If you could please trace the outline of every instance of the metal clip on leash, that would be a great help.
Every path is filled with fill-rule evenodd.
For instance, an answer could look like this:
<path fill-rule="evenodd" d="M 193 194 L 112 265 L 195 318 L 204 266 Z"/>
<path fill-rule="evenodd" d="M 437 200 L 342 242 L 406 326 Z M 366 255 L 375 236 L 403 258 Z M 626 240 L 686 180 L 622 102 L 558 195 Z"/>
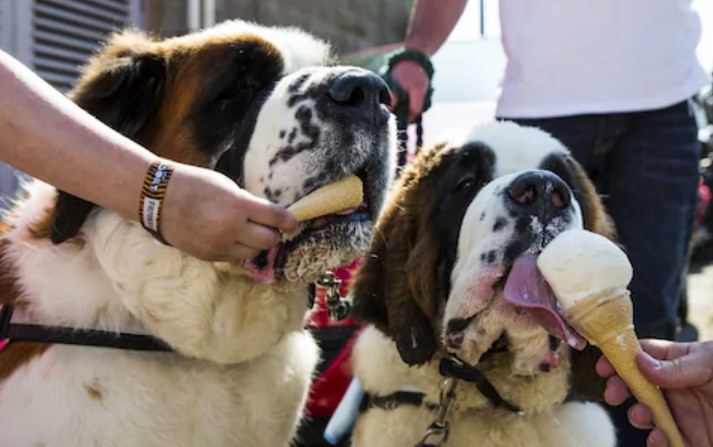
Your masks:
<path fill-rule="evenodd" d="M 453 378 L 449 378 L 444 380 L 440 393 L 439 399 L 439 403 L 436 416 L 427 429 L 424 436 L 421 440 L 415 447 L 442 447 L 447 440 L 449 433 L 449 423 L 447 419 L 450 407 L 455 397 L 455 389 L 457 384 L 457 380 Z"/>
<path fill-rule="evenodd" d="M 343 280 L 337 278 L 332 271 L 327 271 L 317 280 L 316 284 L 321 287 L 326 288 L 326 304 L 329 318 L 337 321 L 346 319 L 351 314 L 351 303 L 345 300 L 344 301 L 340 295 L 339 290 Z"/>

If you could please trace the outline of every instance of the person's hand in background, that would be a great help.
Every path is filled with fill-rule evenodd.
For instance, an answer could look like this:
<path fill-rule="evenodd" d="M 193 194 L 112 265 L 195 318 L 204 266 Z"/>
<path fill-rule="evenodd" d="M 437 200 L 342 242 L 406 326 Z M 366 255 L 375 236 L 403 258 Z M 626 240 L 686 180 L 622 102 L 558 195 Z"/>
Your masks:
<path fill-rule="evenodd" d="M 418 63 L 408 60 L 404 60 L 394 64 L 390 74 L 392 78 L 404 91 L 408 95 L 409 101 L 409 122 L 413 122 L 423 111 L 425 97 L 430 83 L 428 76 L 424 69 Z M 392 90 L 391 97 L 391 109 L 395 109 L 398 103 L 398 98 Z"/>
<path fill-rule="evenodd" d="M 688 445 L 692 447 L 713 447 L 713 342 L 679 343 L 661 340 L 642 340 L 641 345 L 646 353 L 637 356 L 637 364 L 644 376 L 662 389 L 677 423 Z M 596 365 L 598 374 L 608 379 L 604 397 L 606 402 L 612 405 L 622 405 L 630 396 L 629 390 L 608 361 L 603 356 Z M 628 417 L 631 424 L 638 428 L 647 429 L 653 426 L 652 415 L 648 407 L 637 403 L 629 409 Z M 647 440 L 647 447 L 664 447 L 669 445 L 665 436 L 661 431 L 653 429 Z"/>
<path fill-rule="evenodd" d="M 457 23 L 467 3 L 467 0 L 449 0 L 445 2 L 441 0 L 415 0 L 413 8 L 413 14 L 405 40 L 404 45 L 407 50 L 414 50 L 421 53 L 429 59 L 444 43 Z M 413 60 L 401 60 L 394 63 L 389 73 L 409 97 L 409 122 L 414 121 L 423 111 L 425 98 L 430 82 L 428 74 L 424 69 L 423 65 Z M 398 99 L 392 92 L 392 111 L 397 107 Z"/>

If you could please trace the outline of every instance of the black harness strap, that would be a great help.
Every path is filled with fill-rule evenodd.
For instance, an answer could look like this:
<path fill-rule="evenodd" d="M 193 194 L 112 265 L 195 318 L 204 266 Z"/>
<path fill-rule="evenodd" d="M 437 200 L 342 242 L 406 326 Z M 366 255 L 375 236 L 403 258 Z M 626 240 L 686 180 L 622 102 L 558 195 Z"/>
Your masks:
<path fill-rule="evenodd" d="M 158 338 L 147 335 L 124 333 L 119 333 L 90 329 L 81 329 L 66 327 L 47 326 L 34 324 L 20 324 L 11 322 L 14 306 L 4 304 L 0 310 L 0 340 L 35 342 L 74 345 L 111 348 L 129 350 L 163 352 L 172 351 L 171 347 Z"/>
<path fill-rule="evenodd" d="M 370 396 L 368 404 L 369 407 L 377 407 L 387 409 L 391 409 L 401 405 L 421 406 L 423 403 L 425 395 L 420 392 L 398 391 L 385 396 Z"/>
<path fill-rule="evenodd" d="M 495 408 L 503 408 L 516 413 L 521 412 L 520 408 L 502 397 L 497 390 L 482 372 L 476 368 L 452 359 L 448 357 L 445 357 L 440 360 L 439 369 L 440 374 L 445 377 L 451 377 L 475 384 L 479 392 L 490 401 Z"/>
<path fill-rule="evenodd" d="M 425 406 L 428 410 L 433 410 L 437 409 L 438 405 L 424 401 L 425 397 L 424 393 L 413 391 L 399 391 L 383 396 L 367 395 L 360 406 L 360 411 L 362 412 L 369 408 L 375 407 L 390 410 L 402 405 L 421 406 Z"/>
<path fill-rule="evenodd" d="M 476 368 L 445 356 L 439 363 L 439 373 L 445 377 L 450 377 L 474 384 L 478 390 L 490 403 L 493 407 L 505 409 L 518 414 L 521 409 L 501 396 L 496 389 L 483 373 Z M 438 410 L 438 405 L 433 403 L 425 402 L 425 394 L 421 392 L 403 391 L 399 391 L 383 396 L 366 395 L 360 407 L 361 412 L 373 407 L 385 409 L 393 409 L 401 405 L 424 406 L 430 410 Z"/>

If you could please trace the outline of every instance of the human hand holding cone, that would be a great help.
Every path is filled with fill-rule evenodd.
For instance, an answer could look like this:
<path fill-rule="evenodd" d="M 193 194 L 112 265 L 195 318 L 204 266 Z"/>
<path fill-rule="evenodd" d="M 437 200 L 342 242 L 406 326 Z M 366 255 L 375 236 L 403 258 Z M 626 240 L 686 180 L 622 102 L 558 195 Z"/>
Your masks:
<path fill-rule="evenodd" d="M 639 370 L 634 360 L 642 350 L 632 324 L 633 316 L 633 307 L 627 290 L 621 293 L 612 292 L 583 300 L 566 310 L 566 318 L 571 326 L 592 344 L 598 347 L 613 366 L 617 373 L 627 385 L 637 400 L 650 408 L 655 425 L 666 434 L 672 447 L 685 447 L 684 442 L 660 389 L 648 381 Z"/>
<path fill-rule="evenodd" d="M 632 268 L 625 254 L 613 243 L 602 236 L 583 230 L 570 230 L 561 234 L 550 243 L 540 255 L 537 262 L 538 267 L 557 297 L 563 308 L 567 322 L 591 343 L 599 348 L 637 399 L 650 408 L 656 426 L 666 434 L 672 447 L 685 447 L 684 442 L 661 391 L 641 374 L 634 360 L 642 350 L 633 327 L 633 308 L 627 287 L 632 277 Z"/>
<path fill-rule="evenodd" d="M 305 221 L 344 210 L 357 207 L 363 202 L 363 185 L 361 180 L 355 176 L 351 176 L 319 188 L 291 205 L 287 210 L 294 214 L 298 221 Z"/>

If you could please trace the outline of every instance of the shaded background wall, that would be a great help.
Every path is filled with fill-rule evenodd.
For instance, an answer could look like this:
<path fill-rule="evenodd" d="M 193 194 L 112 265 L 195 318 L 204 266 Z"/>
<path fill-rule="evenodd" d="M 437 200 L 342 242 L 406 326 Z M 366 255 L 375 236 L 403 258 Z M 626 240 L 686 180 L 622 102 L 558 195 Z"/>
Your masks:
<path fill-rule="evenodd" d="M 211 0 L 215 5 L 215 17 L 210 19 L 219 22 L 227 19 L 238 18 L 259 22 L 267 25 L 298 26 L 331 42 L 336 51 L 340 53 L 353 51 L 375 46 L 399 42 L 404 38 L 413 0 Z M 190 0 L 151 0 L 147 5 L 147 14 L 146 23 L 149 30 L 161 35 L 172 35 L 184 33 L 188 30 L 188 21 Z M 197 2 L 202 6 L 206 0 Z"/>
<path fill-rule="evenodd" d="M 79 74 L 79 69 L 112 31 L 128 26 L 142 27 L 147 3 L 143 0 L 0 0 L 0 49 L 11 54 L 56 88 L 63 92 L 70 89 Z M 0 212 L 14 194 L 23 175 L 0 161 Z"/>
<path fill-rule="evenodd" d="M 413 0 L 0 0 L 0 48 L 14 56 L 59 90 L 65 92 L 71 88 L 79 74 L 80 68 L 90 56 L 113 31 L 129 26 L 147 30 L 163 36 L 180 34 L 228 19 L 241 18 L 266 24 L 299 26 L 331 42 L 338 54 L 403 40 Z M 8 198 L 14 194 L 21 174 L 0 161 L 0 211 L 6 206 Z"/>

